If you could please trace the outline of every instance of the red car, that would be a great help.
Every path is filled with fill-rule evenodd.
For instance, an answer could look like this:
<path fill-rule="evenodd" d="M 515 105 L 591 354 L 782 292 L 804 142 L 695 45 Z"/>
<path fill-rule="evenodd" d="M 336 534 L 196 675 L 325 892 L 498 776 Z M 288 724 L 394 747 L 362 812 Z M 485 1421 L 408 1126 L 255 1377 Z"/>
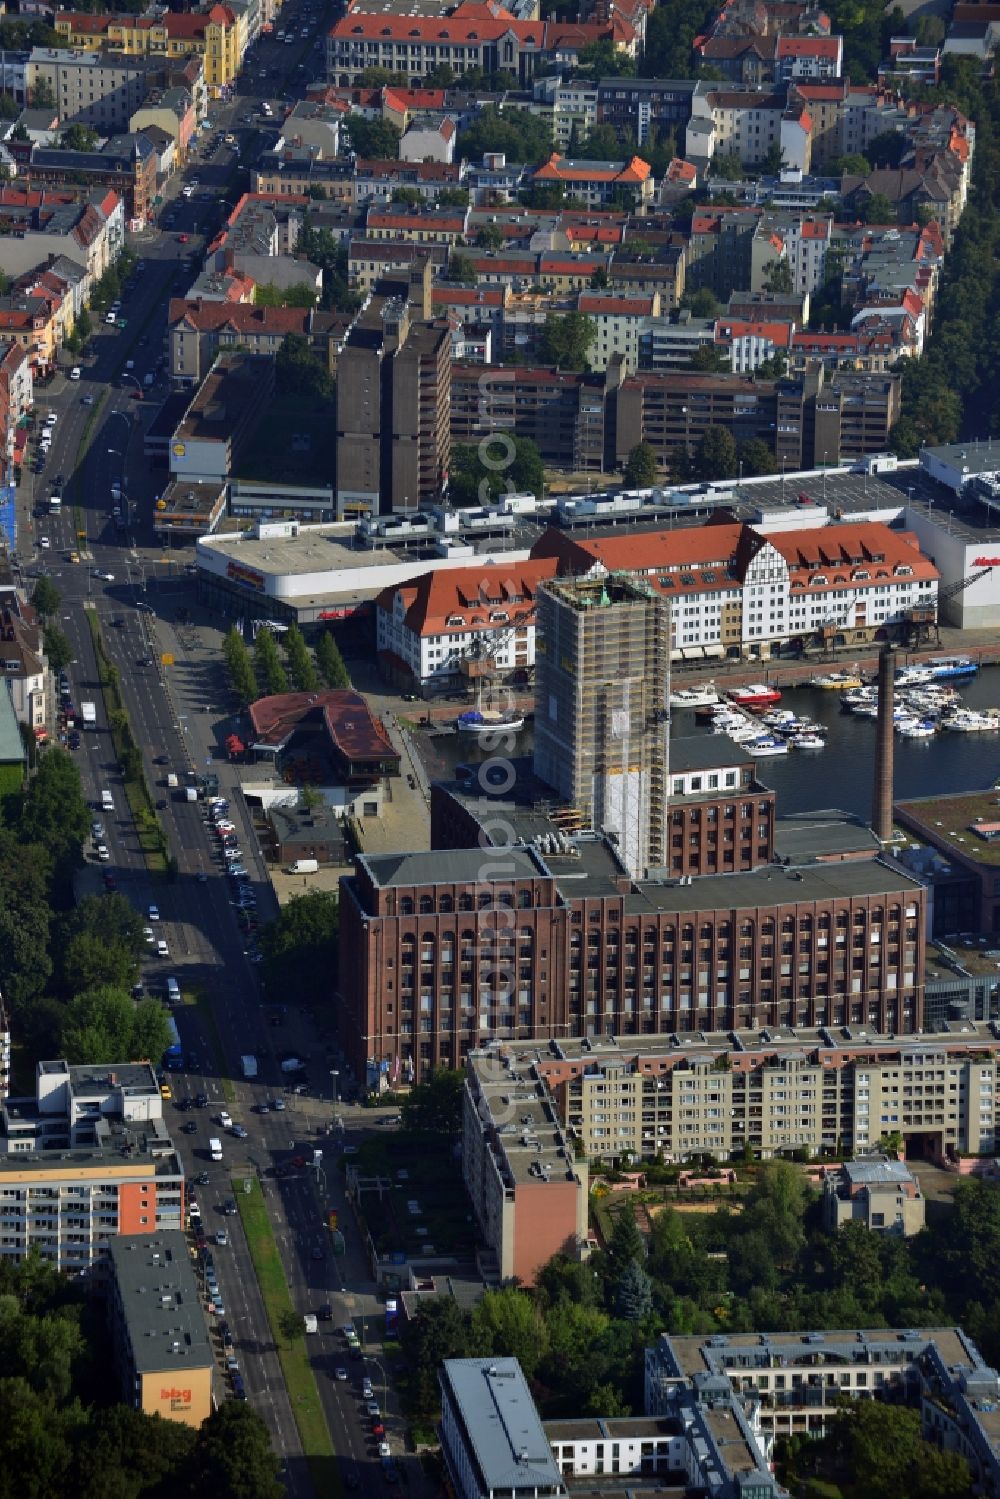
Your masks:
<path fill-rule="evenodd" d="M 182 233 L 178 235 L 178 242 L 181 244 L 187 244 L 189 241 L 189 237 L 186 233 Z"/>
<path fill-rule="evenodd" d="M 380 1421 L 376 1421 L 373 1425 L 373 1434 L 376 1439 L 382 1439 L 385 1434 L 385 1429 L 383 1423 Z"/>
<path fill-rule="evenodd" d="M 102 877 L 106 891 L 110 893 L 117 891 L 117 881 L 114 875 L 107 873 Z"/>

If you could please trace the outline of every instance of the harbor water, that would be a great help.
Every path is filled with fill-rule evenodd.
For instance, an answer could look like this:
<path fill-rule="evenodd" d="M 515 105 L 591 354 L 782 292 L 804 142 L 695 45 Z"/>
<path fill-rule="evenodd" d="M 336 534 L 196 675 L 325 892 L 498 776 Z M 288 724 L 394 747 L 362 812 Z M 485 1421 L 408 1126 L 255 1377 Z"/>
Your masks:
<path fill-rule="evenodd" d="M 779 815 L 835 806 L 869 821 L 871 813 L 873 768 L 876 725 L 873 719 L 859 718 L 842 710 L 840 693 L 807 687 L 784 689 L 780 706 L 827 727 L 825 749 L 758 760 L 755 767 L 758 780 L 776 790 Z M 989 787 L 1000 774 L 1000 732 L 964 733 L 940 732 L 928 739 L 908 739 L 894 734 L 895 758 L 894 795 L 897 800 Z M 470 736 L 451 735 L 430 739 L 418 732 L 413 738 L 431 778 L 449 775 L 459 763 L 475 764 L 491 755 Z M 985 667 L 973 680 L 956 683 L 964 704 L 973 708 L 1000 707 L 1000 667 Z M 686 709 L 673 712 L 674 737 L 708 734 L 712 731 Z M 530 722 L 516 737 L 517 755 L 532 755 L 532 726 Z"/>

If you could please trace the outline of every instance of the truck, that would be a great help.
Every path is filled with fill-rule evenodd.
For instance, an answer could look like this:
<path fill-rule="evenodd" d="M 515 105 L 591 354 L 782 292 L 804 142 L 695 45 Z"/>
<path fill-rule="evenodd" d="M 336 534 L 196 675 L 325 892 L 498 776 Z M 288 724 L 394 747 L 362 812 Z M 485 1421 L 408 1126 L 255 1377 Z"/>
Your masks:
<path fill-rule="evenodd" d="M 166 775 L 166 784 L 169 789 L 176 789 L 179 785 L 179 779 L 176 773 L 171 772 Z"/>
<path fill-rule="evenodd" d="M 308 1313 L 303 1315 L 304 1330 L 306 1334 L 314 1334 L 318 1332 L 318 1319 L 316 1314 Z"/>
<path fill-rule="evenodd" d="M 198 788 L 194 786 L 188 786 L 184 789 L 185 799 L 188 802 L 197 802 L 199 798 Z"/>
<path fill-rule="evenodd" d="M 96 729 L 96 704 L 92 701 L 83 701 L 81 704 L 81 714 L 83 725 L 85 729 Z"/>
<path fill-rule="evenodd" d="M 49 499 L 49 512 L 54 514 L 61 512 L 61 495 L 58 491 L 53 491 Z"/>
<path fill-rule="evenodd" d="M 318 871 L 319 865 L 317 858 L 299 858 L 294 861 L 290 867 L 289 873 L 294 875 L 315 873 Z"/>
<path fill-rule="evenodd" d="M 209 1138 L 209 1151 L 212 1162 L 221 1162 L 223 1159 L 222 1144 L 221 1139 L 215 1137 Z"/>
<path fill-rule="evenodd" d="M 247 1053 L 241 1057 L 242 1070 L 244 1079 L 249 1080 L 256 1079 L 258 1075 L 258 1065 L 256 1057 Z"/>

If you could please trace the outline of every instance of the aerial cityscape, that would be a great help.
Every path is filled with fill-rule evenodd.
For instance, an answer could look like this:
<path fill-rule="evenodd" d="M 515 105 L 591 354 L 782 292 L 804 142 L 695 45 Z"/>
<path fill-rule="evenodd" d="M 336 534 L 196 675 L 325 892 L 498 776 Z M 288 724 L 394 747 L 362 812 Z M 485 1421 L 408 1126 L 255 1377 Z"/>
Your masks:
<path fill-rule="evenodd" d="M 420 1499 L 966 1499 L 1000 1494 L 1000 976 L 1000 5 L 949 0 L 143 0 L 69 10 L 15 0 L 0 15 L 0 1302 L 0 1499 L 316 1499 L 404 1494 Z"/>

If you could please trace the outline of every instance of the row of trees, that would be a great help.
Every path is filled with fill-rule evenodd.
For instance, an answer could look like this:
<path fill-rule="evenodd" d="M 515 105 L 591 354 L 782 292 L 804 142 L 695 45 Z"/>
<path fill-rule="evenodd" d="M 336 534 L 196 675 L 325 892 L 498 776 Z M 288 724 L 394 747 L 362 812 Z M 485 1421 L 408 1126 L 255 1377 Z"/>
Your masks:
<path fill-rule="evenodd" d="M 351 685 L 346 666 L 331 632 L 324 630 L 317 644 L 314 659 L 297 624 L 292 624 L 283 637 L 284 661 L 273 633 L 265 627 L 258 628 L 252 655 L 240 631 L 233 625 L 224 639 L 223 651 L 231 686 L 242 704 L 248 704 L 260 697 L 283 693 L 293 689 L 297 691 L 316 691 L 322 682 L 329 688 L 345 688 Z"/>

